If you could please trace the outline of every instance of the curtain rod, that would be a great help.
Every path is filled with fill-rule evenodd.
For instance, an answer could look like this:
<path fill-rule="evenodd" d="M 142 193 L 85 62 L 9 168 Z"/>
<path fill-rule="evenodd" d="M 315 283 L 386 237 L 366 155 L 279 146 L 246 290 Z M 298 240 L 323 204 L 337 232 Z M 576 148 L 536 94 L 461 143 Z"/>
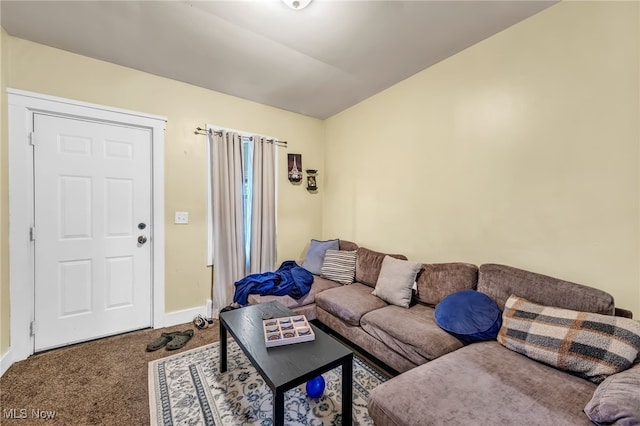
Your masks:
<path fill-rule="evenodd" d="M 211 135 L 215 134 L 221 136 L 223 131 L 221 130 L 213 130 L 211 129 L 207 130 L 200 127 L 197 127 L 195 131 L 194 130 L 194 134 L 199 135 Z M 286 141 L 282 141 L 272 138 L 266 138 L 265 140 L 269 143 L 274 143 L 277 145 L 287 146 L 288 142 Z M 253 139 L 252 135 L 250 138 Z"/>

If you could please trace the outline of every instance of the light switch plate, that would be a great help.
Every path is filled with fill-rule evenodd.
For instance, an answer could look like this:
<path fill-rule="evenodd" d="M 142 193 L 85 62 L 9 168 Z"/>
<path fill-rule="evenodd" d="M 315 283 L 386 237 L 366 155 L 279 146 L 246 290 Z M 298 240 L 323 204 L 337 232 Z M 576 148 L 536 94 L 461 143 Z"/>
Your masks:
<path fill-rule="evenodd" d="M 189 222 L 189 213 L 187 212 L 175 212 L 175 216 L 174 223 L 177 224 L 188 224 Z"/>

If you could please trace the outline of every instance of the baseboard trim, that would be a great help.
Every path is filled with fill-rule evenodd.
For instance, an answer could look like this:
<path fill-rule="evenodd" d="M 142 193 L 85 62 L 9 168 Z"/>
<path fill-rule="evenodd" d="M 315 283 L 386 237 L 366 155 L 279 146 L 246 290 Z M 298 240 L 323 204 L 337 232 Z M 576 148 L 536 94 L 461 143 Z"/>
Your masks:
<path fill-rule="evenodd" d="M 212 305 L 211 300 L 208 300 L 206 305 L 200 307 L 196 307 L 183 310 L 165 313 L 164 322 L 164 327 L 168 327 L 181 324 L 190 323 L 192 322 L 195 316 L 200 315 L 210 318 L 210 314 Z"/>
<path fill-rule="evenodd" d="M 192 322 L 194 317 L 198 315 L 203 315 L 207 318 L 211 318 L 212 304 L 211 300 L 208 300 L 204 306 L 198 307 L 167 313 L 165 313 L 163 320 L 163 327 L 167 327 L 181 324 L 190 323 Z M 2 377 L 7 370 L 13 365 L 14 361 L 13 353 L 10 347 L 5 353 L 0 356 L 0 377 Z"/>
<path fill-rule="evenodd" d="M 0 377 L 2 377 L 7 370 L 12 366 L 13 362 L 13 357 L 12 352 L 10 347 L 1 357 L 0 360 Z"/>

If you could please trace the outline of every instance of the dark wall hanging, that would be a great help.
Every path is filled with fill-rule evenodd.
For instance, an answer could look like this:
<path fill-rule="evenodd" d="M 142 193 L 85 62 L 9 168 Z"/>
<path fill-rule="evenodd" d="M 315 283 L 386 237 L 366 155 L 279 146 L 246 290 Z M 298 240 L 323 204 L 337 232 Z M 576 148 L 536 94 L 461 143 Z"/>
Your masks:
<path fill-rule="evenodd" d="M 317 191 L 318 188 L 316 174 L 317 176 L 317 170 L 313 169 L 308 169 L 306 170 L 307 174 L 307 190 L 312 191 Z"/>
<path fill-rule="evenodd" d="M 301 182 L 303 176 L 302 171 L 302 158 L 301 154 L 288 154 L 288 180 L 294 183 L 298 183 Z"/>

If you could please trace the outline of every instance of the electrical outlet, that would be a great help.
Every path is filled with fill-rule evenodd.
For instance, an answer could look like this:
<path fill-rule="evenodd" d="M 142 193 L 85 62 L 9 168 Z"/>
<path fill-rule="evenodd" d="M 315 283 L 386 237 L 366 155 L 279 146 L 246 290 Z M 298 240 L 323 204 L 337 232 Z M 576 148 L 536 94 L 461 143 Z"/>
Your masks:
<path fill-rule="evenodd" d="M 189 222 L 189 213 L 187 212 L 175 212 L 175 216 L 174 223 L 177 224 L 188 224 Z"/>

